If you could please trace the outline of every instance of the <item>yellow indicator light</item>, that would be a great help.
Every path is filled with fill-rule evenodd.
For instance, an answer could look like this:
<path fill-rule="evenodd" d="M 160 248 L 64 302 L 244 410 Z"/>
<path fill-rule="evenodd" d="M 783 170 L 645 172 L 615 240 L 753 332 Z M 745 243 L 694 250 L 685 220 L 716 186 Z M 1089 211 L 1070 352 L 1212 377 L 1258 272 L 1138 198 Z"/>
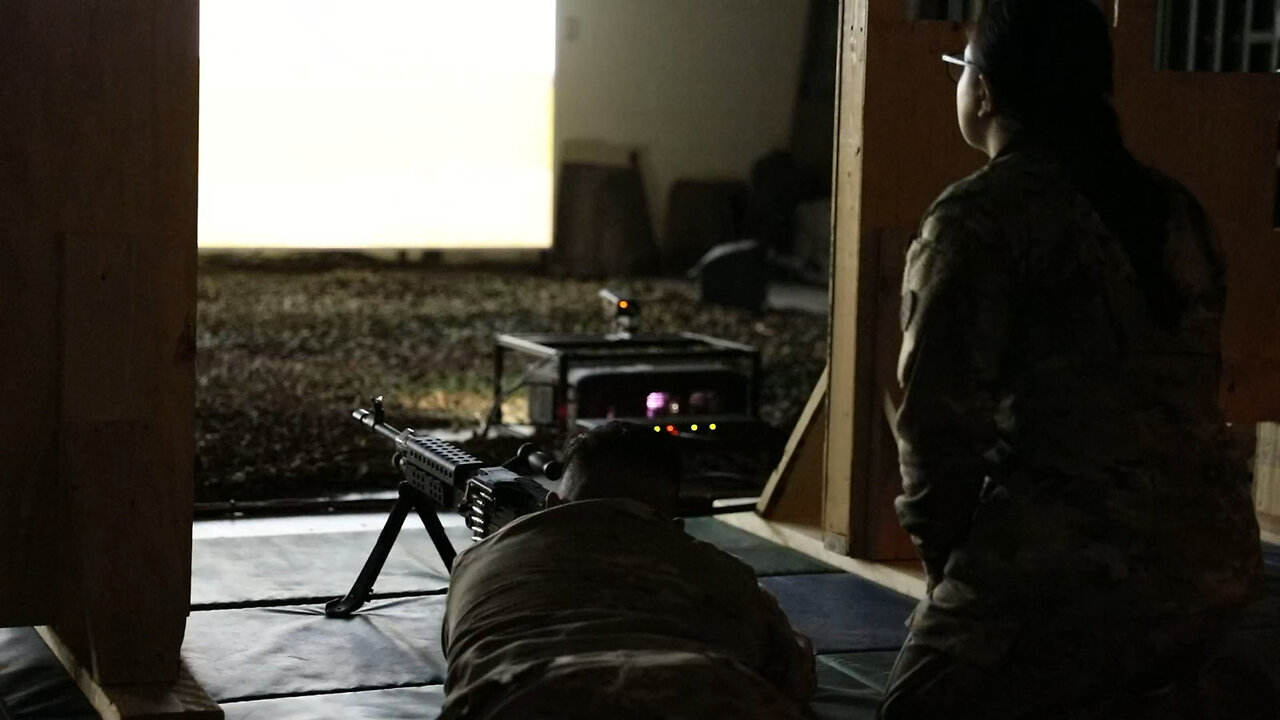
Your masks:
<path fill-rule="evenodd" d="M 661 432 L 661 427 L 656 425 L 653 428 L 655 432 Z"/>
<path fill-rule="evenodd" d="M 714 423 L 709 424 L 709 429 L 713 431 L 717 429 L 717 425 Z"/>
<path fill-rule="evenodd" d="M 618 302 L 618 307 L 622 309 L 626 309 L 630 306 L 629 305 L 628 301 L 623 300 Z"/>
<path fill-rule="evenodd" d="M 691 430 L 693 431 L 697 431 L 698 429 L 698 425 L 694 424 L 695 425 L 691 425 Z"/>

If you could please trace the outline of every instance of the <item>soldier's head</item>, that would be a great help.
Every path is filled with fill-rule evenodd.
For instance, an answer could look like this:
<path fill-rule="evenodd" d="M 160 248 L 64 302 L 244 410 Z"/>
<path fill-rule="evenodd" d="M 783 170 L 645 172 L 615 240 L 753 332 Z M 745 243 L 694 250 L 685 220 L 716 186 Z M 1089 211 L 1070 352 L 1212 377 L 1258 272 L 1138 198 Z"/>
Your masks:
<path fill-rule="evenodd" d="M 642 502 L 668 518 L 675 515 L 682 465 L 675 439 L 664 433 L 655 433 L 651 428 L 615 421 L 595 428 L 572 439 L 565 454 L 565 468 L 553 503 L 606 498 L 627 498 Z"/>
<path fill-rule="evenodd" d="M 993 134 L 1007 139 L 1025 133 L 1049 142 L 1085 140 L 1093 136 L 1109 139 L 1118 132 L 1116 116 L 1111 106 L 1113 55 L 1107 19 L 1094 0 L 987 0 L 971 31 L 964 59 L 969 63 L 957 86 L 957 113 L 962 133 L 970 144 L 991 154 Z"/>

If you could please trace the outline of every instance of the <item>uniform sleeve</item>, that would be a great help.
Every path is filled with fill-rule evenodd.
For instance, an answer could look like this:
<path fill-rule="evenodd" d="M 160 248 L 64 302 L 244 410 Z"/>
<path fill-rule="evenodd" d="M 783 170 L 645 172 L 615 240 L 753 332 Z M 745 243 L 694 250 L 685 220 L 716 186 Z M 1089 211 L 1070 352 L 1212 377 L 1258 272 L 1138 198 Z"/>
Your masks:
<path fill-rule="evenodd" d="M 916 543 L 932 586 L 941 580 L 949 553 L 965 538 L 986 472 L 985 454 L 996 444 L 996 387 L 1008 338 L 1012 277 L 1007 248 L 1001 245 L 993 226 L 970 214 L 947 208 L 933 210 L 909 250 L 903 284 L 902 317 L 904 336 L 897 374 L 904 393 L 895 424 L 904 491 L 894 502 L 900 522 Z"/>

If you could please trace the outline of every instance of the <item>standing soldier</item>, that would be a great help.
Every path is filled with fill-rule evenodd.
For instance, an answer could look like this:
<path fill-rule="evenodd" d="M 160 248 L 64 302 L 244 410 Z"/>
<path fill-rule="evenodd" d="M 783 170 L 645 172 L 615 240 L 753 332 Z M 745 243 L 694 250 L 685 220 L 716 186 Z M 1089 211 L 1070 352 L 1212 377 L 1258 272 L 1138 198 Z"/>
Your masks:
<path fill-rule="evenodd" d="M 1124 717 L 1158 708 L 1183 708 L 1195 716 L 1197 674 L 1235 615 L 1260 588 L 1259 538 L 1243 464 L 1232 453 L 1217 401 L 1220 373 L 1219 333 L 1225 298 L 1223 255 L 1200 205 L 1183 186 L 1136 161 L 1124 146 L 1112 105 L 1112 52 L 1106 18 L 1091 0 L 987 0 L 963 56 L 945 56 L 956 77 L 958 121 L 966 141 L 992 158 L 985 168 L 949 188 L 931 207 L 908 254 L 901 311 L 905 336 L 898 370 L 904 396 L 897 422 L 903 490 L 895 505 L 901 522 L 916 542 L 928 576 L 928 595 L 916 609 L 881 709 L 881 718 L 995 718 Z"/>

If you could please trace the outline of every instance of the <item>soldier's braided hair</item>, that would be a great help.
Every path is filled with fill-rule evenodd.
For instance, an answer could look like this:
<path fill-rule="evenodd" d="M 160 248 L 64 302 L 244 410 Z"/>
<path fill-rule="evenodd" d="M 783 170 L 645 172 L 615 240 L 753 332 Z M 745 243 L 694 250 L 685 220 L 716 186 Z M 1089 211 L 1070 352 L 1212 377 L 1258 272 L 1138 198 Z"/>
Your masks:
<path fill-rule="evenodd" d="M 1111 103 L 1113 84 L 1113 52 L 1107 18 L 1093 0 L 986 0 L 969 39 L 975 58 L 990 86 L 997 113 L 1014 122 L 1016 146 L 1032 144 L 1056 153 L 1078 189 L 1123 247 L 1146 298 L 1151 317 L 1166 324 L 1177 320 L 1184 304 L 1164 266 L 1163 256 L 1169 207 L 1165 191 L 1124 146 L 1118 117 Z"/>

